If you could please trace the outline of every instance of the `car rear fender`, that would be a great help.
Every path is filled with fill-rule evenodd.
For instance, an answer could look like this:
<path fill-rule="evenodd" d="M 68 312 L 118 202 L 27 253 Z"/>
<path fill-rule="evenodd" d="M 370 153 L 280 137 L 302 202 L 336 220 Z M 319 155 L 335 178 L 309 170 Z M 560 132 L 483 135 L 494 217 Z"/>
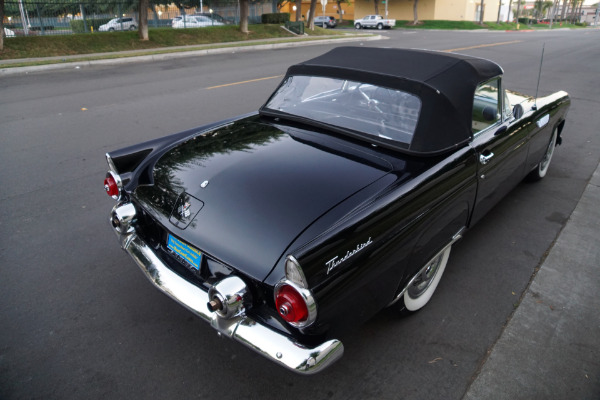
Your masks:
<path fill-rule="evenodd" d="M 342 325 L 348 320 L 367 319 L 392 301 L 400 287 L 434 255 L 451 241 L 453 237 L 467 224 L 476 192 L 476 159 L 471 149 L 466 147 L 439 162 L 415 178 L 383 193 L 370 205 L 350 216 L 333 230 L 325 233 L 310 243 L 292 252 L 302 267 L 320 308 L 318 319 L 312 329 L 319 332 Z"/>

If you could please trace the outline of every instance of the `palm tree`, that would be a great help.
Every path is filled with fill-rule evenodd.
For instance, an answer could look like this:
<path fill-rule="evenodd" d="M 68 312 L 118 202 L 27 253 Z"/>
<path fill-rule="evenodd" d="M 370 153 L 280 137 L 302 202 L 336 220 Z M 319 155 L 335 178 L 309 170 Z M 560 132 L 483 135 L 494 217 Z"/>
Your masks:
<path fill-rule="evenodd" d="M 417 25 L 419 23 L 417 10 L 418 8 L 418 0 L 414 0 L 413 11 L 413 25 Z"/>

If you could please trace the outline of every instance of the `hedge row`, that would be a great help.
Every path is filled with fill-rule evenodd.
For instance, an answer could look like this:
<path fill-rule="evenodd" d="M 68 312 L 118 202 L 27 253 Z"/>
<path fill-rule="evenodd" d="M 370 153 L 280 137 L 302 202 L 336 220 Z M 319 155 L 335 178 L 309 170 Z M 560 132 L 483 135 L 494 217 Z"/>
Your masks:
<path fill-rule="evenodd" d="M 73 33 L 81 33 L 90 32 L 91 26 L 96 33 L 98 30 L 100 25 L 103 25 L 109 22 L 113 18 L 97 18 L 95 19 L 86 19 L 87 31 L 85 30 L 84 21 L 82 20 L 71 20 L 70 23 Z"/>
<path fill-rule="evenodd" d="M 285 23 L 290 21 L 290 13 L 269 13 L 267 14 L 262 14 L 261 18 L 261 22 L 264 24 L 285 24 Z"/>

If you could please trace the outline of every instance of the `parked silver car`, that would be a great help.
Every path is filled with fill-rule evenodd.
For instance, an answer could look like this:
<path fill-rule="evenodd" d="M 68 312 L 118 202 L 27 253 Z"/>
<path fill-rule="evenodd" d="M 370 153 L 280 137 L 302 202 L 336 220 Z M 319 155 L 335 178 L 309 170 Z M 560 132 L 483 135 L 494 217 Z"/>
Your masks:
<path fill-rule="evenodd" d="M 314 20 L 314 25 L 316 26 L 320 26 L 324 28 L 335 28 L 337 25 L 337 20 L 332 16 L 316 16 Z"/>
<path fill-rule="evenodd" d="M 193 28 L 213 26 L 221 26 L 225 24 L 215 20 L 203 15 L 186 15 L 182 16 L 173 18 L 172 23 L 172 28 Z"/>
<path fill-rule="evenodd" d="M 107 23 L 99 26 L 99 31 L 105 32 L 106 31 L 132 30 L 135 30 L 137 27 L 137 22 L 134 18 L 128 17 L 121 18 L 115 18 L 111 20 Z"/>

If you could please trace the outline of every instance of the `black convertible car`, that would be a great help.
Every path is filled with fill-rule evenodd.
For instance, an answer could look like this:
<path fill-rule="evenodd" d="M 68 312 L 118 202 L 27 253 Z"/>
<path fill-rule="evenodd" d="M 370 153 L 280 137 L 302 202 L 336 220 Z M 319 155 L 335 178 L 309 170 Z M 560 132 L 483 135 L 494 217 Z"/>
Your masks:
<path fill-rule="evenodd" d="M 401 314 L 417 311 L 429 301 L 445 269 L 452 245 L 511 189 L 526 177 L 535 180 L 545 177 L 556 145 L 560 144 L 570 99 L 565 91 L 537 99 L 506 90 L 501 68 L 491 61 L 463 55 L 416 50 L 340 47 L 316 58 L 290 67 L 280 86 L 258 112 L 110 152 L 106 156 L 109 168 L 104 184 L 107 193 L 117 201 L 109 219 L 122 245 L 155 286 L 212 325 L 219 333 L 235 339 L 281 365 L 301 373 L 316 373 L 342 357 L 343 345 L 337 338 L 351 325 L 366 320 L 385 307 L 394 305 Z"/>

